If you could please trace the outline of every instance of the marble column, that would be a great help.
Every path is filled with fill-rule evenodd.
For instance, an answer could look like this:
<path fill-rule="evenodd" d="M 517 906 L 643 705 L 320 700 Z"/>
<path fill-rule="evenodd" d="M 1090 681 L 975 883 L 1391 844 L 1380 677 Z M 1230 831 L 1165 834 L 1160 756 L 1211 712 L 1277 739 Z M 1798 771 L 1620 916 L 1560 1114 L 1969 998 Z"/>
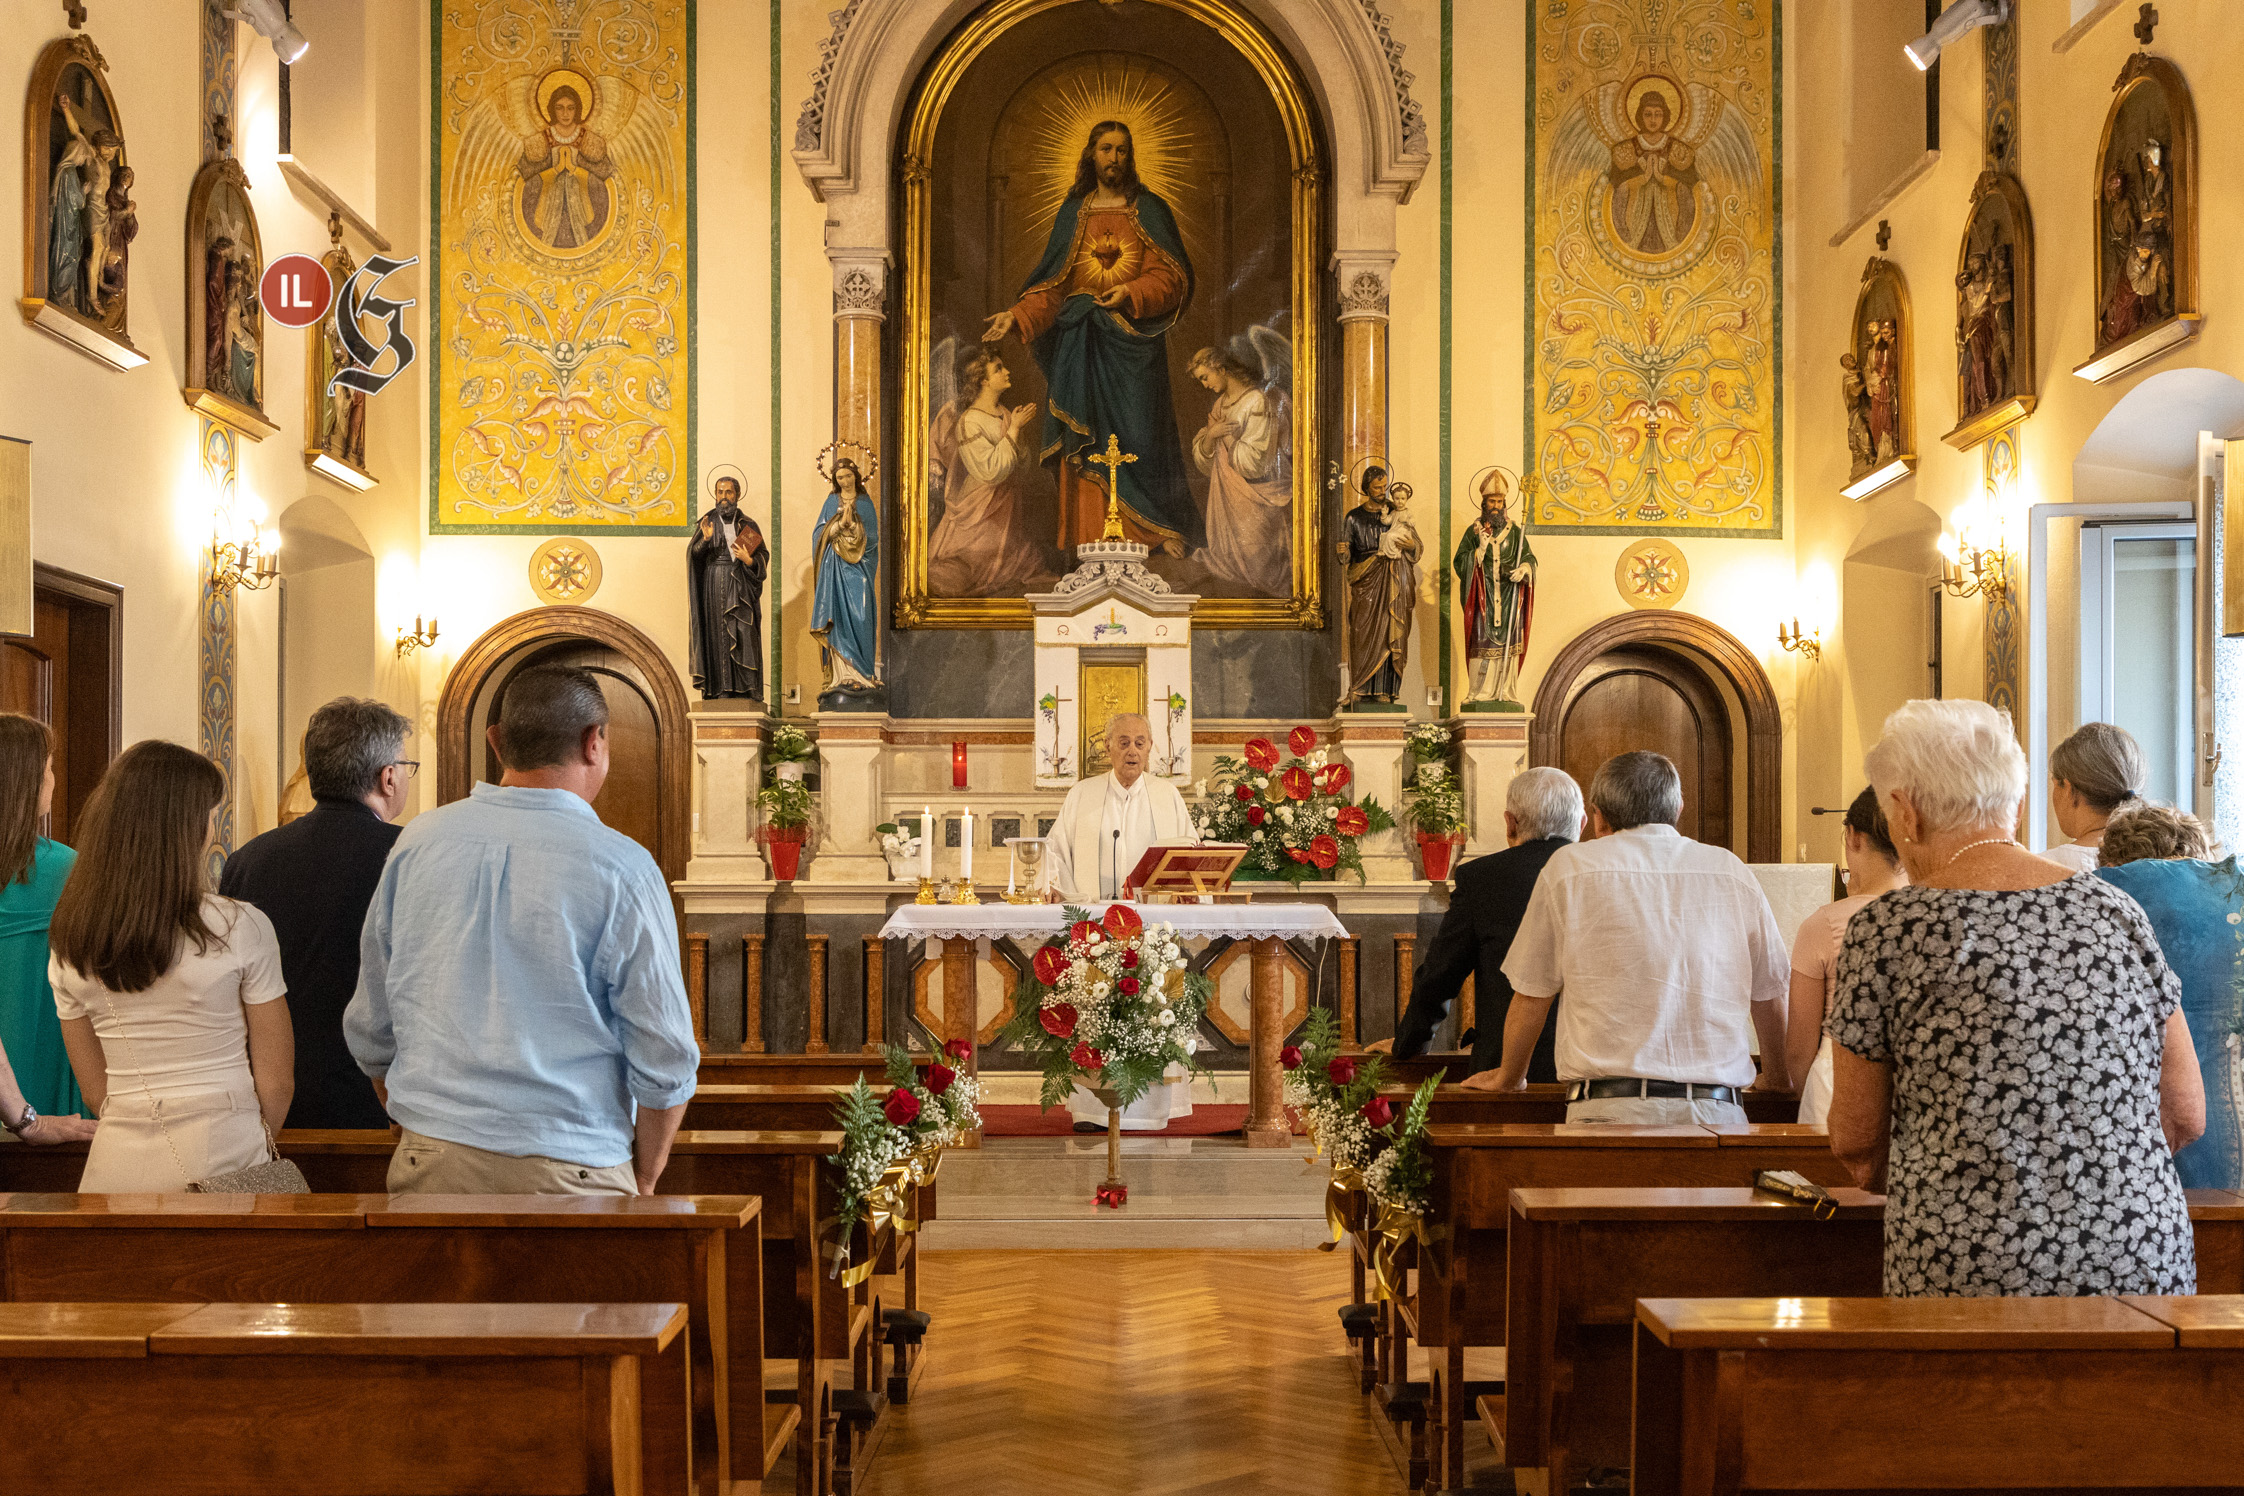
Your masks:
<path fill-rule="evenodd" d="M 1339 287 L 1338 316 L 1342 331 L 1340 366 L 1341 411 L 1338 462 L 1346 485 L 1331 525 L 1335 553 L 1344 563 L 1346 552 L 1344 517 L 1360 498 L 1354 483 L 1359 466 L 1370 457 L 1389 465 L 1387 421 L 1389 384 L 1388 330 L 1389 276 L 1395 255 L 1391 253 L 1336 255 L 1332 261 Z M 1343 583 L 1338 601 L 1341 658 L 1348 659 L 1347 594 Z"/>
<path fill-rule="evenodd" d="M 881 332 L 884 319 L 888 262 L 885 252 L 829 250 L 834 276 L 834 392 L 833 441 L 854 444 L 867 451 L 878 450 L 881 425 Z"/>
<path fill-rule="evenodd" d="M 1448 723 L 1459 750 L 1460 777 L 1469 829 L 1468 840 L 1461 856 L 1476 856 L 1503 849 L 1505 842 L 1503 815 L 1510 781 L 1527 763 L 1531 712 L 1453 716 Z"/>

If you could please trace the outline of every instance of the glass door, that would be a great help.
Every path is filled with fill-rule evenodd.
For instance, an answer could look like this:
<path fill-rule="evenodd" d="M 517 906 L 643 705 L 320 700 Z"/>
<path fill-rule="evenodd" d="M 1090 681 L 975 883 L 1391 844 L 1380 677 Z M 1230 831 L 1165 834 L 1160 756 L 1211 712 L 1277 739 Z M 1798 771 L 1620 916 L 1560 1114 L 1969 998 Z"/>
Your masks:
<path fill-rule="evenodd" d="M 2148 770 L 2144 791 L 2148 798 L 2189 808 L 2196 802 L 2196 527 L 2187 523 L 2092 524 L 2082 526 L 2080 558 L 2081 606 L 2079 720 L 2111 722 L 2128 730 L 2143 747 Z"/>

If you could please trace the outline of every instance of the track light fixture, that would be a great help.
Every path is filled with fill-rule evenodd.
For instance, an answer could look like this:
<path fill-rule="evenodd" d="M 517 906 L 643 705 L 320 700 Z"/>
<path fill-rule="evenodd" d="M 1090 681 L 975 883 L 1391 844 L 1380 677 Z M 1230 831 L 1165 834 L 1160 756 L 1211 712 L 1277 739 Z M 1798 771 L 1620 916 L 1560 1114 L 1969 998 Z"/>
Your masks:
<path fill-rule="evenodd" d="M 1905 55 L 1919 71 L 1928 71 L 1944 49 L 1972 30 L 2004 22 L 2009 16 L 2009 0 L 1956 0 L 1940 16 L 1928 32 L 1904 46 Z"/>

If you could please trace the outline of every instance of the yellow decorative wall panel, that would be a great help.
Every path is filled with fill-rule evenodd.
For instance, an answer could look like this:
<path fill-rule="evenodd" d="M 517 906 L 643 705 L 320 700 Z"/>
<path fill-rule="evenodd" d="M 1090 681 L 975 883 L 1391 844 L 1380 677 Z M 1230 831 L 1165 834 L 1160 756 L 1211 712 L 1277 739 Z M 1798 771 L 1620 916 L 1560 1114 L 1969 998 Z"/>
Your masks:
<path fill-rule="evenodd" d="M 684 534 L 693 498 L 695 226 L 692 0 L 431 0 L 432 80 L 431 530 L 438 533 L 558 533 L 605 526 Z"/>
<path fill-rule="evenodd" d="M 1542 478 L 1531 518 L 1535 528 L 1607 531 L 1681 530 L 1764 537 L 1782 534 L 1781 386 L 1781 7 L 1772 0 L 1538 0 L 1527 7 L 1530 53 L 1528 211 L 1532 256 L 1528 297 L 1527 466 Z"/>

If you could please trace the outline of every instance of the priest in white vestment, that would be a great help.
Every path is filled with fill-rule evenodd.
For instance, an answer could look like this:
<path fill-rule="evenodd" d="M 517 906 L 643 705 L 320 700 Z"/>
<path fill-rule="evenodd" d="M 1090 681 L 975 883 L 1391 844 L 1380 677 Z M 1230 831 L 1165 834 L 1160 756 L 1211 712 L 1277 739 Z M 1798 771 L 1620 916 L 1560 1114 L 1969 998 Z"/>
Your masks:
<path fill-rule="evenodd" d="M 1144 773 L 1152 752 L 1150 721 L 1140 714 L 1119 714 L 1109 722 L 1105 739 L 1111 772 L 1081 781 L 1068 792 L 1051 832 L 1048 856 L 1053 887 L 1069 901 L 1089 908 L 1119 899 L 1123 884 L 1150 846 L 1198 843 L 1199 839 L 1181 794 L 1171 785 Z M 1125 1131 L 1165 1130 L 1170 1118 L 1191 1113 L 1190 1080 L 1178 1067 L 1122 1113 Z M 1087 1089 L 1078 1084 L 1069 1102 L 1079 1130 L 1106 1130 L 1106 1107 Z"/>

